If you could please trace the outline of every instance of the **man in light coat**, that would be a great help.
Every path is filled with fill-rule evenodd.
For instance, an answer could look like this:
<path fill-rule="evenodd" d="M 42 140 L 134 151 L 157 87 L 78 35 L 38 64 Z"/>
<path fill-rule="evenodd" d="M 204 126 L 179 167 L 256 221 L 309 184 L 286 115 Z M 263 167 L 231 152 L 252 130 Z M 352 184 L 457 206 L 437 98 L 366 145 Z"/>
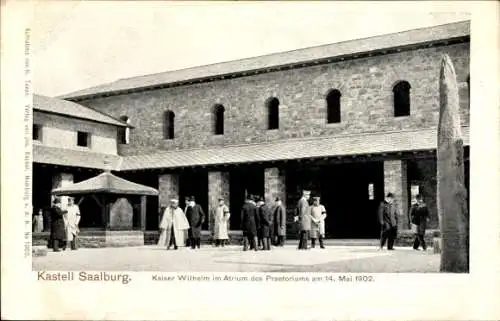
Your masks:
<path fill-rule="evenodd" d="M 298 249 L 301 250 L 303 249 L 306 250 L 308 249 L 308 241 L 309 235 L 311 228 L 311 222 L 310 207 L 308 202 L 310 197 L 310 191 L 303 190 L 303 194 L 297 205 L 297 215 L 295 220 L 299 222 L 300 233 L 299 238 L 300 238 L 299 243 Z"/>
<path fill-rule="evenodd" d="M 219 245 L 223 247 L 229 238 L 228 233 L 228 227 L 230 216 L 230 212 L 228 206 L 225 205 L 223 197 L 219 197 L 219 201 L 218 206 L 212 209 L 211 217 L 212 219 L 211 225 L 213 228 L 213 238 L 215 241 L 215 246 L 218 247 Z"/>
<path fill-rule="evenodd" d="M 74 198 L 69 196 L 68 201 L 66 218 L 65 222 L 66 224 L 67 242 L 69 242 L 72 250 L 77 250 L 77 238 L 79 231 L 78 225 L 80 221 L 81 216 L 80 215 L 80 210 L 78 205 L 74 203 Z M 67 244 L 66 244 L 64 248 L 65 249 Z"/>
<path fill-rule="evenodd" d="M 320 249 L 324 249 L 323 239 L 325 234 L 325 228 L 326 210 L 324 206 L 320 202 L 320 197 L 313 197 L 313 204 L 311 207 L 311 214 L 312 218 L 311 233 L 310 235 L 312 244 L 310 246 L 315 249 L 316 239 L 319 239 Z"/>
<path fill-rule="evenodd" d="M 189 230 L 189 224 L 183 211 L 178 206 L 178 199 L 171 199 L 170 206 L 166 208 L 162 218 L 159 226 L 160 230 L 160 236 L 158 246 L 166 246 L 168 251 L 172 247 L 170 246 L 174 245 L 174 250 L 178 250 L 179 242 L 183 242 L 185 233 L 188 228 Z"/>

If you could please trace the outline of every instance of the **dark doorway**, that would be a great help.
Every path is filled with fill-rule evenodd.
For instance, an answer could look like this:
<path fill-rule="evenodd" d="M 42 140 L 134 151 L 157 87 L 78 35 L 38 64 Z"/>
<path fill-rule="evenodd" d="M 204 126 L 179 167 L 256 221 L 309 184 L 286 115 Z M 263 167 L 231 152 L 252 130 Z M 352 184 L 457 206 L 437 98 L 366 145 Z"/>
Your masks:
<path fill-rule="evenodd" d="M 184 211 L 186 207 L 186 197 L 193 196 L 195 197 L 195 202 L 201 206 L 205 214 L 205 221 L 201 228 L 204 230 L 208 230 L 208 214 L 208 175 L 207 171 L 191 169 L 187 169 L 180 173 L 179 178 L 179 205 Z"/>
<path fill-rule="evenodd" d="M 377 238 L 379 235 L 379 230 L 377 212 L 378 205 L 383 198 L 384 185 L 383 170 L 383 162 L 371 162 L 369 163 L 354 163 L 333 165 L 322 167 L 321 172 L 321 202 L 325 206 L 327 211 L 326 226 L 326 238 Z"/>
<path fill-rule="evenodd" d="M 230 212 L 231 210 L 230 227 L 231 230 L 241 230 L 241 209 L 244 203 L 246 195 L 250 194 L 255 195 L 264 196 L 264 169 L 257 167 L 243 167 L 241 168 L 237 168 L 230 171 Z"/>

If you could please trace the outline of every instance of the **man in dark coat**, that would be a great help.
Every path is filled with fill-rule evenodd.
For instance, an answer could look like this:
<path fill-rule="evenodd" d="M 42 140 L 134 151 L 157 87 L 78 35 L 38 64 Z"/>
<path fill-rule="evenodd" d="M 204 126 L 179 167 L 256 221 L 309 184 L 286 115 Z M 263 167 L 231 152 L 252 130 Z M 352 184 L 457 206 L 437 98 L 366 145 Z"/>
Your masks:
<path fill-rule="evenodd" d="M 262 250 L 269 250 L 271 249 L 270 245 L 272 229 L 273 218 L 273 214 L 271 209 L 268 204 L 266 204 L 264 199 L 262 196 L 260 199 L 259 215 L 260 229 L 260 236 L 262 240 Z"/>
<path fill-rule="evenodd" d="M 422 195 L 418 194 L 416 197 L 417 203 L 411 207 L 410 214 L 411 224 L 415 224 L 417 228 L 414 242 L 413 249 L 418 250 L 419 246 L 421 245 L 424 251 L 427 249 L 426 243 L 424 238 L 428 220 L 429 218 L 429 211 L 427 206 L 424 202 Z"/>
<path fill-rule="evenodd" d="M 243 250 L 247 252 L 249 245 L 250 243 L 252 248 L 257 252 L 257 234 L 259 226 L 259 216 L 258 209 L 252 196 L 250 194 L 242 207 L 241 214 L 241 225 L 243 233 Z"/>
<path fill-rule="evenodd" d="M 303 249 L 308 250 L 308 243 L 309 235 L 311 228 L 311 219 L 309 201 L 310 195 L 310 191 L 304 190 L 301 198 L 298 202 L 297 207 L 297 215 L 296 219 L 299 223 L 299 228 L 300 232 L 299 239 L 299 244 L 298 249 L 301 250 Z"/>
<path fill-rule="evenodd" d="M 385 200 L 380 204 L 378 212 L 379 220 L 381 227 L 380 249 L 384 249 L 383 248 L 387 240 L 387 250 L 393 250 L 394 244 L 397 234 L 398 218 L 399 214 L 396 206 L 394 203 L 394 196 L 392 193 L 388 193 Z"/>
<path fill-rule="evenodd" d="M 61 207 L 61 198 L 55 198 L 52 206 L 50 210 L 51 224 L 50 239 L 52 243 L 52 247 L 54 252 L 60 252 L 60 246 L 63 247 L 65 246 L 66 238 L 66 231 L 64 218 L 64 214 L 66 214 L 66 211 L 63 211 Z"/>
<path fill-rule="evenodd" d="M 286 233 L 286 210 L 282 203 L 281 199 L 278 196 L 276 199 L 276 205 L 274 209 L 273 218 L 273 226 L 274 232 L 273 234 L 276 239 L 276 245 L 281 247 L 284 246 Z"/>
<path fill-rule="evenodd" d="M 205 214 L 201 206 L 195 203 L 195 197 L 191 196 L 189 199 L 189 205 L 186 209 L 186 217 L 189 223 L 190 229 L 189 227 L 188 233 L 190 241 L 189 241 L 192 249 L 198 248 L 199 249 L 201 245 L 201 228 L 203 223 L 205 219 Z"/>

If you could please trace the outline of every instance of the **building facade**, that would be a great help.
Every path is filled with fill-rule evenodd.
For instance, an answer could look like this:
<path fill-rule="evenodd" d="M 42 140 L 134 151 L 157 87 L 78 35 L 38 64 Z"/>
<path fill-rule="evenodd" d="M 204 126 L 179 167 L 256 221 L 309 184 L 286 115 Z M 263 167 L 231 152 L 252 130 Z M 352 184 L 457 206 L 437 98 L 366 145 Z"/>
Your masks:
<path fill-rule="evenodd" d="M 438 226 L 436 195 L 436 155 L 439 102 L 439 74 L 441 58 L 446 53 L 454 63 L 460 90 L 461 116 L 466 156 L 468 153 L 469 117 L 469 62 L 470 52 L 469 21 L 450 24 L 223 63 L 121 80 L 66 95 L 62 98 L 112 116 L 134 126 L 117 144 L 116 155 L 111 147 L 101 150 L 118 157 L 113 168 L 120 176 L 161 190 L 157 203 L 151 202 L 145 227 L 156 231 L 158 224 L 158 208 L 167 204 L 169 199 L 193 195 L 208 214 L 220 195 L 226 199 L 232 214 L 230 225 L 232 230 L 239 230 L 241 206 L 247 193 L 262 195 L 270 203 L 279 195 L 285 202 L 289 219 L 290 234 L 294 234 L 293 213 L 302 189 L 308 189 L 321 198 L 327 210 L 327 238 L 373 238 L 378 236 L 377 208 L 387 192 L 394 192 L 401 212 L 400 229 L 408 228 L 408 210 L 414 196 L 419 192 L 424 195 L 431 210 L 431 229 Z M 468 160 L 466 160 L 466 184 L 468 188 Z"/>

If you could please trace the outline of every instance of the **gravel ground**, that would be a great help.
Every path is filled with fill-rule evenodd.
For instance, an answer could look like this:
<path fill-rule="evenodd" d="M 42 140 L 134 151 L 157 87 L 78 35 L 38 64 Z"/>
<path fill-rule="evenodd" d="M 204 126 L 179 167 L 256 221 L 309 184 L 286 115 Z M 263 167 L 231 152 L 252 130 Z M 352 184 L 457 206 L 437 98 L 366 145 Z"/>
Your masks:
<path fill-rule="evenodd" d="M 325 249 L 318 248 L 307 251 L 297 251 L 295 246 L 290 245 L 283 248 L 275 248 L 271 251 L 253 251 L 243 252 L 240 247 L 233 246 L 222 248 L 204 247 L 200 250 L 193 250 L 186 248 L 181 248 L 177 251 L 167 251 L 163 248 L 151 246 L 116 248 L 82 249 L 55 253 L 49 251 L 48 255 L 43 257 L 33 257 L 32 264 L 34 270 L 73 270 L 126 271 L 193 272 L 370 272 L 439 272 L 439 255 L 433 254 L 431 249 L 426 252 L 415 251 L 410 248 L 399 248 L 394 251 L 379 251 L 375 246 L 329 246 Z"/>

